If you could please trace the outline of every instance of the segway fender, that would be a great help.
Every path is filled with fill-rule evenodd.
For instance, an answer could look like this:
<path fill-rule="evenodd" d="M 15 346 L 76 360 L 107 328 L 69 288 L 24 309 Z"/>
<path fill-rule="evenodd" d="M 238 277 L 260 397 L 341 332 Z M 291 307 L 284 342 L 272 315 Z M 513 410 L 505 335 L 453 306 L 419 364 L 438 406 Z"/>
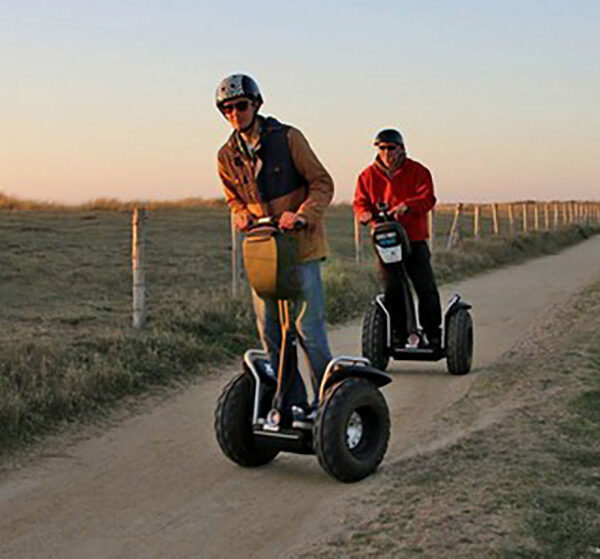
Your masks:
<path fill-rule="evenodd" d="M 349 377 L 358 378 L 364 378 L 378 387 L 383 387 L 391 382 L 391 378 L 386 374 L 370 366 L 356 365 L 342 365 L 337 367 L 328 377 L 321 388 L 321 392 L 324 394 L 329 387 Z"/>
<path fill-rule="evenodd" d="M 450 317 L 461 309 L 468 310 L 472 308 L 472 305 L 463 300 L 458 294 L 455 294 L 450 301 L 446 309 L 444 316 L 445 328 Z"/>
<path fill-rule="evenodd" d="M 461 297 L 459 294 L 455 294 L 451 299 L 448 305 L 444 314 L 444 346 L 448 345 L 447 344 L 447 336 L 449 319 L 455 314 L 461 310 L 468 310 L 472 308 L 472 305 L 461 299 Z"/>

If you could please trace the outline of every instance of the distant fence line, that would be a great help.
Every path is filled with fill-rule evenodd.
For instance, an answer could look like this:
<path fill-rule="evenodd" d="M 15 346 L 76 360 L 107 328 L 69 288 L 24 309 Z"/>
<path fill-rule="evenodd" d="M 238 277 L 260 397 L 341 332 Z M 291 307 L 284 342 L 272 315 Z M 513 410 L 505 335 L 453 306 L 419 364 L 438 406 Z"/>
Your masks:
<path fill-rule="evenodd" d="M 600 202 L 560 201 L 543 202 L 533 201 L 521 201 L 523 202 L 475 204 L 471 203 L 441 204 L 428 214 L 429 241 L 431 252 L 435 250 L 434 240 L 439 237 L 445 223 L 447 231 L 442 233 L 445 249 L 450 250 L 466 236 L 470 236 L 468 229 L 472 228 L 472 238 L 479 240 L 486 236 L 513 236 L 519 231 L 524 233 L 554 230 L 577 223 L 600 224 Z M 136 207 L 132 211 L 132 295 L 133 327 L 139 329 L 143 327 L 146 317 L 146 285 L 144 269 L 145 255 L 145 227 L 147 219 L 145 209 Z M 231 251 L 231 287 L 234 295 L 238 294 L 246 284 L 243 267 L 241 246 L 242 236 L 235 228 L 232 214 L 230 217 Z M 356 263 L 362 263 L 363 228 L 358 220 L 354 217 L 354 242 Z M 487 220 L 489 227 L 488 233 L 482 224 Z M 449 228 L 447 222 L 447 217 L 451 217 Z"/>
<path fill-rule="evenodd" d="M 555 230 L 562 226 L 566 226 L 576 223 L 600 224 L 600 203 L 596 202 L 562 201 L 540 202 L 534 200 L 508 203 L 488 203 L 478 204 L 472 203 L 440 204 L 428 214 L 429 244 L 431 252 L 435 251 L 434 242 L 436 235 L 436 213 L 453 213 L 451 224 L 445 238 L 445 249 L 450 250 L 463 238 L 465 227 L 465 217 L 472 217 L 472 236 L 476 241 L 484 237 L 482 221 L 486 213 L 491 223 L 490 236 L 515 235 L 519 225 L 523 233 Z M 362 226 L 355 216 L 354 226 L 355 254 L 356 262 L 360 263 L 362 259 Z M 501 216 L 504 212 L 506 224 L 504 231 L 501 225 L 502 221 Z"/>

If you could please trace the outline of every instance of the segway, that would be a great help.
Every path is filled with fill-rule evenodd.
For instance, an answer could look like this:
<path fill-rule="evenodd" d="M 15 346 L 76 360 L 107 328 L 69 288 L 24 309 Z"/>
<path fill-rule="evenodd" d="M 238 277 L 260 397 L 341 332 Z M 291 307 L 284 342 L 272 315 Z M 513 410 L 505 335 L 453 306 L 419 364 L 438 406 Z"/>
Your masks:
<path fill-rule="evenodd" d="M 391 216 L 387 203 L 377 204 L 377 212 L 373 221 L 371 236 L 377 257 L 382 265 L 391 273 L 402 288 L 406 323 L 404 332 L 394 332 L 392 314 L 399 311 L 387 307 L 384 295 L 380 294 L 375 297 L 364 316 L 362 334 L 362 353 L 378 370 L 385 371 L 390 359 L 401 360 L 436 361 L 446 358 L 448 372 L 455 375 L 461 375 L 469 372 L 472 364 L 473 344 L 473 323 L 469 310 L 472 306 L 462 299 L 459 294 L 454 294 L 450 300 L 444 313 L 442 338 L 439 346 L 431 347 L 422 330 L 417 325 L 415 307 L 404 262 L 410 253 L 410 244 L 407 234 L 402 225 Z"/>
<path fill-rule="evenodd" d="M 370 366 L 369 360 L 363 357 L 339 356 L 329 362 L 319 387 L 314 387 L 318 395 L 316 413 L 308 413 L 299 419 L 294 412 L 294 404 L 286 395 L 294 375 L 299 374 L 297 360 L 297 332 L 290 302 L 299 295 L 297 247 L 294 232 L 282 232 L 273 218 L 263 218 L 247 231 L 243 246 L 244 262 L 249 282 L 258 295 L 277 298 L 282 332 L 279 365 L 276 375 L 266 351 L 255 349 L 246 350 L 243 360 L 243 371 L 226 385 L 218 400 L 215 416 L 216 438 L 224 454 L 235 463 L 245 467 L 261 466 L 270 462 L 282 451 L 304 454 L 316 454 L 321 465 L 332 477 L 344 482 L 355 482 L 373 473 L 381 462 L 387 449 L 390 430 L 389 409 L 379 388 L 391 382 L 390 377 Z"/>

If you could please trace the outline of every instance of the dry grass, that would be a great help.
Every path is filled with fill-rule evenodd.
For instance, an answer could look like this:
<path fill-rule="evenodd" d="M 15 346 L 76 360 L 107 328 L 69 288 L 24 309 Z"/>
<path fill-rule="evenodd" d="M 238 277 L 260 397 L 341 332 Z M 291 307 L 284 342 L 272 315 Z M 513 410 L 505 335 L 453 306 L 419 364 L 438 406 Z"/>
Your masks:
<path fill-rule="evenodd" d="M 112 198 L 98 198 L 79 204 L 63 204 L 55 202 L 25 199 L 7 195 L 0 192 L 0 209 L 15 211 L 59 211 L 63 212 L 70 211 L 76 212 L 87 211 L 129 211 L 136 207 L 144 207 L 148 209 L 191 208 L 226 207 L 224 198 L 206 199 L 199 197 L 192 197 L 176 200 L 136 200 L 124 201 Z"/>

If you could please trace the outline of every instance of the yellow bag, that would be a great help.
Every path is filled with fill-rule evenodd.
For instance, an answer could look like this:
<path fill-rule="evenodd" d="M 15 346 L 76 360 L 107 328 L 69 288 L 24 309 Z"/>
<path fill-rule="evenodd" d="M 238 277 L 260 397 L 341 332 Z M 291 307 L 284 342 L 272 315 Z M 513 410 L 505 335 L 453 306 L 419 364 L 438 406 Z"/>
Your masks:
<path fill-rule="evenodd" d="M 301 293 L 297 240 L 293 235 L 281 232 L 274 226 L 265 226 L 254 229 L 247 234 L 243 242 L 243 254 L 245 270 L 250 284 L 259 296 L 280 299 L 295 299 L 300 297 Z"/>

